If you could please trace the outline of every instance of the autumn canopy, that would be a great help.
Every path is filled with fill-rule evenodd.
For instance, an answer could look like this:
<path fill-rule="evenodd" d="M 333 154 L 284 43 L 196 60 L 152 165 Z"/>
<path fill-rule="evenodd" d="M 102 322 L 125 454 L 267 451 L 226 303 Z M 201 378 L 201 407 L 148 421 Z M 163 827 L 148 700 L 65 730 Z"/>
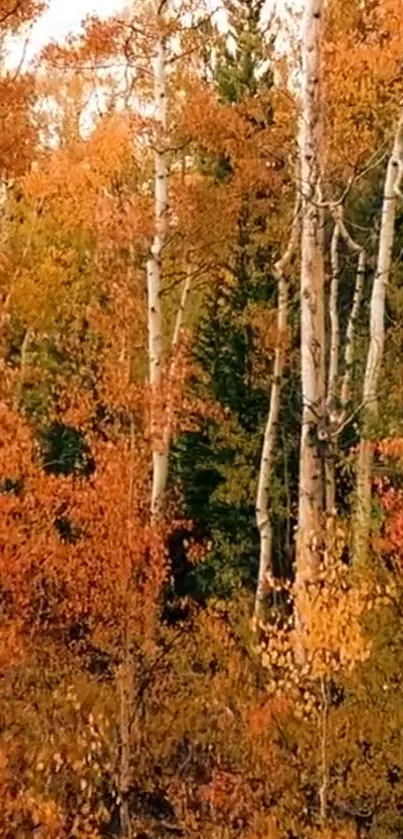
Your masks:
<path fill-rule="evenodd" d="M 129 2 L 110 18 L 88 17 L 80 30 L 28 60 L 31 29 L 48 5 L 38 0 L 0 0 L 1 72 L 0 89 L 0 838 L 171 839 L 396 839 L 403 834 L 403 270 L 403 0 L 305 0 L 302 9 L 256 0 L 152 0 Z"/>

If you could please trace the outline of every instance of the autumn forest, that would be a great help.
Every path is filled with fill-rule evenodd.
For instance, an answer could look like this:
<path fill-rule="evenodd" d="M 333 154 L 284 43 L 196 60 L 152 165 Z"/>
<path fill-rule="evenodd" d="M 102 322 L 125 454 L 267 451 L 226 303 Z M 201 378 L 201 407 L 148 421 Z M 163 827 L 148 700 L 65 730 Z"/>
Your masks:
<path fill-rule="evenodd" d="M 0 838 L 19 839 L 400 839 L 403 827 L 403 0 L 305 0 L 302 4 L 234 0 L 130 0 L 111 18 L 87 17 L 80 31 L 29 56 L 32 27 L 46 9 L 46 0 L 0 0 L 1 75 L 0 80 Z M 19 61 L 11 60 L 10 43 L 18 45 Z"/>

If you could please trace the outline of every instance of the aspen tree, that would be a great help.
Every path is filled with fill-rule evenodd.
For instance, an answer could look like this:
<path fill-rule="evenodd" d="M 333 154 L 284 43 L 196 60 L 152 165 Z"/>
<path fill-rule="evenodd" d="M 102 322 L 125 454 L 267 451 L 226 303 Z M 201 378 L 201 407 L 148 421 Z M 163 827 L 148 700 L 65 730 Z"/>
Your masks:
<path fill-rule="evenodd" d="M 177 360 L 184 319 L 194 278 L 201 270 L 196 268 L 193 273 L 187 248 L 185 276 L 175 316 L 172 338 L 169 349 L 170 360 L 166 366 L 163 339 L 165 319 L 161 301 L 163 281 L 163 270 L 162 266 L 164 250 L 168 243 L 169 201 L 169 167 L 168 156 L 171 151 L 168 140 L 168 122 L 167 103 L 168 99 L 167 68 L 178 56 L 169 47 L 168 40 L 176 42 L 172 32 L 186 34 L 192 27 L 181 26 L 180 12 L 170 0 L 153 0 L 153 5 L 157 36 L 153 63 L 155 135 L 154 146 L 154 235 L 147 262 L 149 384 L 151 397 L 150 422 L 152 457 L 152 482 L 150 506 L 151 521 L 156 522 L 163 514 L 168 475 L 170 449 L 172 441 Z M 165 366 L 165 380 L 162 379 Z"/>
<path fill-rule="evenodd" d="M 161 444 L 159 429 L 161 419 L 158 415 L 159 397 L 161 386 L 162 364 L 162 321 L 161 298 L 161 264 L 167 229 L 168 199 L 168 176 L 166 148 L 167 105 L 166 58 L 166 35 L 164 31 L 164 19 L 167 1 L 155 0 L 154 4 L 158 31 L 153 64 L 154 80 L 154 102 L 156 130 L 154 161 L 155 230 L 154 238 L 147 263 L 148 321 L 149 377 L 151 392 L 151 423 L 152 469 L 151 514 L 154 519 L 161 514 L 167 478 L 168 462 L 168 453 L 165 446 Z"/>
<path fill-rule="evenodd" d="M 302 101 L 299 143 L 301 174 L 302 214 L 301 265 L 301 369 L 303 406 L 300 451 L 299 502 L 297 548 L 296 591 L 302 590 L 306 582 L 314 576 L 319 562 L 322 537 L 322 514 L 324 507 L 324 484 L 323 465 L 320 449 L 320 437 L 325 419 L 325 360 L 323 211 L 321 207 L 321 156 L 322 146 L 321 55 L 322 23 L 324 4 L 323 0 L 307 0 L 303 17 L 302 52 Z"/>
<path fill-rule="evenodd" d="M 330 339 L 329 362 L 326 406 L 327 410 L 330 452 L 325 460 L 326 502 L 326 513 L 333 516 L 336 512 L 336 488 L 334 470 L 333 446 L 340 432 L 346 423 L 351 397 L 351 384 L 353 365 L 355 356 L 356 328 L 364 288 L 366 257 L 365 251 L 360 244 L 355 241 L 349 233 L 344 222 L 342 206 L 330 209 L 335 222 L 331 244 L 331 279 L 329 301 Z M 339 252 L 339 243 L 342 238 L 351 252 L 358 255 L 358 260 L 352 302 L 347 324 L 344 342 L 344 371 L 340 384 L 339 367 L 339 360 L 342 347 L 342 337 L 340 331 L 338 304 L 340 273 Z"/>
<path fill-rule="evenodd" d="M 385 339 L 385 313 L 386 293 L 391 270 L 395 231 L 395 220 L 397 201 L 401 197 L 400 186 L 403 173 L 403 112 L 401 112 L 395 134 L 393 147 L 388 163 L 385 180 L 377 264 L 372 290 L 370 310 L 370 331 L 369 344 L 363 389 L 364 423 L 360 444 L 357 471 L 357 497 L 355 547 L 356 558 L 364 562 L 368 552 L 371 508 L 371 477 L 373 457 L 373 446 L 371 438 L 371 428 L 378 415 L 378 391 Z"/>
<path fill-rule="evenodd" d="M 260 550 L 258 579 L 255 598 L 254 617 L 256 624 L 262 617 L 267 576 L 272 571 L 272 526 L 270 516 L 270 483 L 272 476 L 273 462 L 277 437 L 281 395 L 281 389 L 285 360 L 285 340 L 287 327 L 288 305 L 288 287 L 285 270 L 292 258 L 296 248 L 299 233 L 300 221 L 300 200 L 298 191 L 294 214 L 292 228 L 287 249 L 279 261 L 275 264 L 273 272 L 278 283 L 277 322 L 277 330 L 273 374 L 270 399 L 270 407 L 265 430 L 262 450 L 256 501 L 256 521 L 260 536 Z"/>

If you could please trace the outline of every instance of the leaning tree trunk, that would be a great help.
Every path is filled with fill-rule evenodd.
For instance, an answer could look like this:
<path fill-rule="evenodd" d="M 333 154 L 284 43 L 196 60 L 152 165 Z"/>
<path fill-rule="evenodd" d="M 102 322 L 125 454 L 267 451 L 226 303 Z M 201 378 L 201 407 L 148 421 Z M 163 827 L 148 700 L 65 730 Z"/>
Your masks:
<path fill-rule="evenodd" d="M 302 206 L 301 281 L 301 340 L 302 422 L 300 450 L 299 499 L 296 573 L 297 610 L 298 624 L 302 625 L 302 607 L 305 585 L 316 573 L 320 559 L 322 536 L 322 515 L 324 508 L 324 471 L 320 448 L 321 432 L 325 425 L 325 341 L 324 318 L 324 272 L 323 213 L 321 208 L 320 192 L 322 131 L 322 110 L 320 90 L 321 72 L 321 35 L 324 0 L 306 0 L 303 22 L 302 65 L 302 107 L 299 143 L 300 151 Z"/>
<path fill-rule="evenodd" d="M 371 439 L 374 424 L 378 415 L 378 386 L 383 354 L 385 335 L 385 308 L 386 292 L 391 269 L 395 230 L 395 219 L 397 199 L 401 197 L 400 186 L 403 170 L 403 113 L 402 111 L 396 130 L 393 149 L 388 163 L 385 181 L 377 266 L 372 292 L 370 314 L 370 338 L 364 382 L 363 394 L 364 420 L 359 452 L 357 475 L 357 500 L 355 546 L 355 555 L 358 560 L 365 561 L 368 553 L 371 509 L 371 478 L 373 458 L 373 443 Z"/>
<path fill-rule="evenodd" d="M 150 429 L 152 453 L 152 485 L 150 510 L 152 519 L 157 519 L 162 511 L 168 471 L 168 454 L 164 444 L 162 431 L 163 423 L 163 411 L 161 395 L 162 385 L 162 321 L 161 298 L 161 264 L 167 229 L 168 197 L 168 180 L 166 146 L 167 101 L 166 80 L 166 56 L 165 37 L 160 33 L 157 43 L 154 64 L 154 99 L 156 130 L 155 145 L 155 170 L 154 174 L 155 184 L 155 234 L 147 264 L 148 318 L 149 377 L 150 393 Z M 160 18 L 162 12 L 162 3 L 157 3 L 157 14 Z"/>
<path fill-rule="evenodd" d="M 277 320 L 277 329 L 273 376 L 270 399 L 270 406 L 263 443 L 256 501 L 256 521 L 260 536 L 260 548 L 259 567 L 254 609 L 254 621 L 256 629 L 263 616 L 264 600 L 268 574 L 272 571 L 272 529 L 270 503 L 270 483 L 272 478 L 273 462 L 277 437 L 282 382 L 285 359 L 285 346 L 287 325 L 288 291 L 285 270 L 292 257 L 296 247 L 299 230 L 300 202 L 298 193 L 294 214 L 292 228 L 288 246 L 283 256 L 276 264 L 273 271 L 278 283 Z"/>

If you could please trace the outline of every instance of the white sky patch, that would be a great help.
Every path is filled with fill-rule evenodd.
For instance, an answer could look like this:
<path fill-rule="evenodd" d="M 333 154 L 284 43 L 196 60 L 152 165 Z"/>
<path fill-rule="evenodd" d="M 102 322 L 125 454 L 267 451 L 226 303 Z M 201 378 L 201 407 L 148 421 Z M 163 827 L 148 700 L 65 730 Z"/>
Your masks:
<path fill-rule="evenodd" d="M 112 14 L 122 7 L 122 2 L 118 0 L 51 0 L 49 8 L 35 26 L 32 35 L 32 46 L 36 51 L 52 39 L 63 39 L 70 33 L 79 30 L 81 21 L 89 14 L 96 14 L 102 17 Z"/>
<path fill-rule="evenodd" d="M 104 17 L 114 14 L 126 4 L 121 0 L 51 0 L 48 9 L 34 25 L 29 33 L 27 33 L 28 40 L 26 48 L 26 62 L 38 54 L 42 48 L 52 40 L 61 41 L 71 34 L 79 32 L 83 19 L 87 16 L 93 14 Z M 24 51 L 24 39 L 20 37 L 10 40 L 9 55 L 9 62 L 13 65 L 18 65 Z"/>
<path fill-rule="evenodd" d="M 28 61 L 38 54 L 43 47 L 52 40 L 59 41 L 63 40 L 70 34 L 79 32 L 81 23 L 87 15 L 95 14 L 101 17 L 106 17 L 119 11 L 128 4 L 128 0 L 50 0 L 49 8 L 33 27 L 29 35 L 29 41 L 26 47 L 26 60 Z M 274 3 L 281 15 L 292 15 L 303 6 L 302 0 L 267 0 L 267 10 L 269 15 Z M 9 62 L 14 66 L 19 64 L 24 50 L 23 41 L 20 37 L 14 41 L 10 41 Z M 212 0 L 212 6 L 216 6 L 216 0 Z"/>

